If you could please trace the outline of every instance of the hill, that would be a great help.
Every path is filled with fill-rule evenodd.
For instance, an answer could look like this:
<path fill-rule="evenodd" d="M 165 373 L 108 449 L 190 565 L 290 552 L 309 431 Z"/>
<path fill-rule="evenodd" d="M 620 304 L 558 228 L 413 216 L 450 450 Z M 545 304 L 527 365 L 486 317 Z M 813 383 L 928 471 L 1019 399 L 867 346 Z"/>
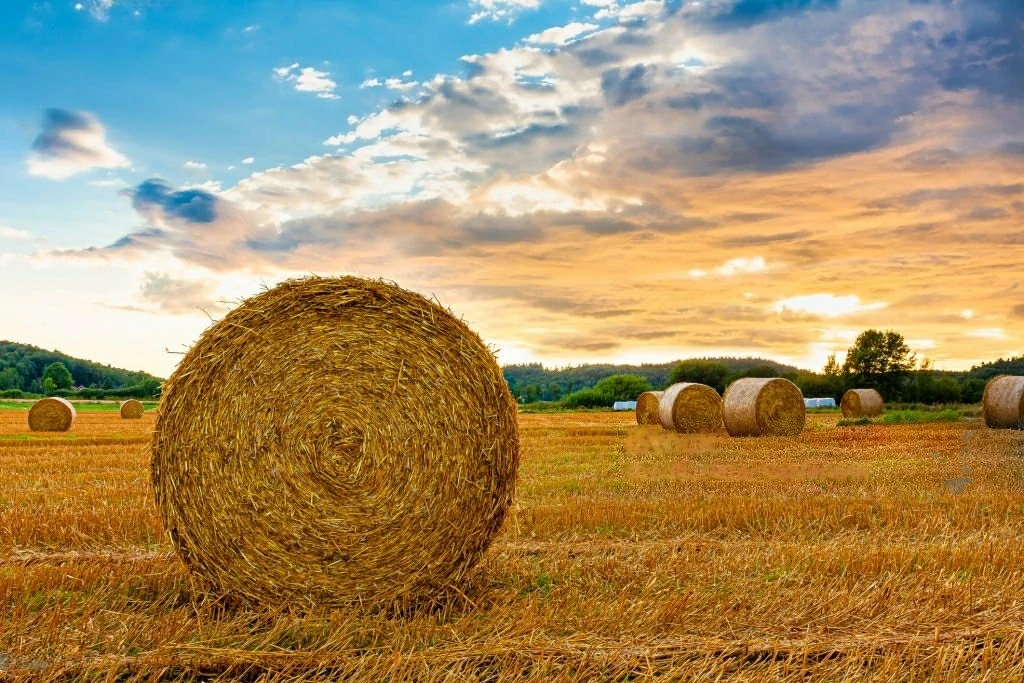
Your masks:
<path fill-rule="evenodd" d="M 30 345 L 7 341 L 0 341 L 0 392 L 14 392 L 18 391 L 35 394 L 43 393 L 42 380 L 45 367 L 60 361 L 69 370 L 75 387 L 85 387 L 86 391 L 70 392 L 58 392 L 62 395 L 78 395 L 84 398 L 100 398 L 106 395 L 115 396 L 150 396 L 154 394 L 162 380 L 145 372 L 131 371 L 73 357 L 56 350 L 52 351 Z"/>

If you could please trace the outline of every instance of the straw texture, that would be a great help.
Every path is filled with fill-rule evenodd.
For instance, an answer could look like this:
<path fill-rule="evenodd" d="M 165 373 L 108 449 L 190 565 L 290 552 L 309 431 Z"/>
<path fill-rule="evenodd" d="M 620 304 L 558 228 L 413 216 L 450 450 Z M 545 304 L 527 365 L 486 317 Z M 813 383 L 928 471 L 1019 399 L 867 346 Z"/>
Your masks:
<path fill-rule="evenodd" d="M 1017 429 L 1024 428 L 1024 377 L 1001 375 L 990 380 L 986 386 L 983 396 L 983 413 L 986 425 L 992 428 L 1008 428 Z"/>
<path fill-rule="evenodd" d="M 662 426 L 666 429 L 684 433 L 713 433 L 721 430 L 723 422 L 723 404 L 721 396 L 712 387 L 695 383 L 676 383 L 666 389 L 659 403 L 659 419 Z"/>
<path fill-rule="evenodd" d="M 724 420 L 726 429 L 731 436 L 795 436 L 803 430 L 806 418 L 806 410 L 802 393 L 795 384 L 782 378 L 741 378 L 727 388 L 724 398 Z"/>
<path fill-rule="evenodd" d="M 73 405 L 64 398 L 56 397 L 48 397 L 35 402 L 31 407 L 28 414 L 29 427 L 31 431 L 56 432 L 65 432 L 70 430 L 74 423 L 76 416 L 76 411 Z"/>
<path fill-rule="evenodd" d="M 211 327 L 190 350 L 164 387 L 152 441 L 152 476 L 157 504 L 170 539 L 186 566 L 213 588 L 272 604 L 370 605 L 427 597 L 455 583 L 476 564 L 497 533 L 512 502 L 519 459 L 516 406 L 494 357 L 478 336 L 446 310 L 419 295 L 376 279 L 311 277 L 287 282 L 248 300 Z"/>
<path fill-rule="evenodd" d="M 876 389 L 852 389 L 845 392 L 841 400 L 841 407 L 842 415 L 846 418 L 875 417 L 882 414 L 884 406 L 883 398 Z"/>
<path fill-rule="evenodd" d="M 133 399 L 121 402 L 120 409 L 120 417 L 123 419 L 141 419 L 145 411 L 143 404 L 140 401 Z"/>
<path fill-rule="evenodd" d="M 660 425 L 659 408 L 659 401 L 664 392 L 660 391 L 649 391 L 641 393 L 637 399 L 637 403 L 635 411 L 637 423 L 639 425 Z"/>

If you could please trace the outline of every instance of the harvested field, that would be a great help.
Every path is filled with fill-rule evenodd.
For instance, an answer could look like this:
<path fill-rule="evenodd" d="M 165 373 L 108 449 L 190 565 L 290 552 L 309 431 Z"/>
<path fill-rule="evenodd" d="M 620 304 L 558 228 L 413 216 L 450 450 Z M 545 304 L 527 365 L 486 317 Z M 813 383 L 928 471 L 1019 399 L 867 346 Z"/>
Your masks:
<path fill-rule="evenodd" d="M 1024 433 L 985 429 L 981 421 L 834 429 L 838 414 L 808 415 L 806 430 L 796 438 L 735 439 L 638 429 L 632 412 L 520 415 L 522 456 L 517 504 L 477 571 L 437 603 L 414 605 L 403 613 L 268 611 L 198 592 L 163 536 L 150 491 L 148 437 L 154 415 L 126 422 L 115 412 L 80 414 L 68 435 L 29 435 L 22 411 L 0 411 L 0 669 L 0 674 L 40 679 L 114 675 L 124 679 L 219 677 L 307 678 L 350 675 L 371 680 L 701 680 L 799 681 L 810 675 L 826 680 L 1011 680 L 1024 678 Z"/>

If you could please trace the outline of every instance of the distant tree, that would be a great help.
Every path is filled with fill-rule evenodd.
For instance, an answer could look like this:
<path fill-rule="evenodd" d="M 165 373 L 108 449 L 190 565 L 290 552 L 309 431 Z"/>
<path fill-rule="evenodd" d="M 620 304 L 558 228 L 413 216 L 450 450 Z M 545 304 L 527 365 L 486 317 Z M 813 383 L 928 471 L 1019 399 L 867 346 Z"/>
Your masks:
<path fill-rule="evenodd" d="M 612 375 L 601 380 L 592 388 L 608 397 L 612 403 L 616 401 L 629 401 L 636 400 L 641 393 L 651 390 L 651 383 L 644 377 L 628 374 Z"/>
<path fill-rule="evenodd" d="M 16 368 L 11 367 L 0 370 L 0 391 L 20 389 L 22 380 L 21 376 Z"/>
<path fill-rule="evenodd" d="M 827 377 L 841 377 L 842 373 L 842 368 L 837 362 L 835 353 L 831 353 L 828 358 L 822 372 Z"/>
<path fill-rule="evenodd" d="M 63 363 L 58 361 L 47 366 L 44 371 L 42 376 L 44 384 L 44 391 L 46 380 L 50 380 L 56 389 L 64 390 L 69 389 L 73 386 L 73 379 L 71 373 Z"/>
<path fill-rule="evenodd" d="M 669 376 L 669 383 L 688 382 L 705 384 L 714 388 L 721 393 L 725 388 L 725 382 L 730 372 L 729 367 L 723 363 L 701 360 L 687 360 L 679 363 L 672 370 Z"/>
<path fill-rule="evenodd" d="M 903 397 L 905 381 L 915 364 L 916 360 L 903 336 L 895 331 L 866 330 L 859 335 L 849 350 L 842 370 L 851 383 L 861 387 L 877 388 L 886 400 L 895 400 Z"/>
<path fill-rule="evenodd" d="M 960 386 L 960 401 L 967 403 L 981 403 L 986 381 L 978 378 L 967 378 Z"/>
<path fill-rule="evenodd" d="M 605 393 L 592 388 L 586 388 L 569 394 L 562 399 L 562 404 L 566 407 L 571 409 L 586 408 L 607 407 L 613 405 L 613 400 Z"/>
<path fill-rule="evenodd" d="M 47 377 L 43 379 L 41 385 L 42 391 L 47 395 L 51 395 L 55 393 L 57 388 L 55 383 L 51 377 Z"/>
<path fill-rule="evenodd" d="M 546 400 L 556 401 L 560 399 L 563 394 L 562 387 L 556 382 L 549 382 L 546 389 Z"/>

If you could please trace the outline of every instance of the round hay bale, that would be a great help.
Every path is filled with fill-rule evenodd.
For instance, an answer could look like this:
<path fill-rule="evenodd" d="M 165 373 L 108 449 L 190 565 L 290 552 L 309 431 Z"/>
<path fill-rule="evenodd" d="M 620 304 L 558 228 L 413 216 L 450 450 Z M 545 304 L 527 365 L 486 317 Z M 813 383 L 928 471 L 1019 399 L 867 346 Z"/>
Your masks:
<path fill-rule="evenodd" d="M 841 410 L 844 418 L 856 418 L 877 416 L 883 414 L 884 402 L 879 392 L 874 389 L 851 389 L 844 393 L 841 400 Z"/>
<path fill-rule="evenodd" d="M 131 399 L 121 403 L 120 408 L 120 417 L 123 419 L 141 419 L 145 411 L 144 405 L 139 400 Z"/>
<path fill-rule="evenodd" d="M 660 391 L 649 391 L 641 393 L 637 399 L 637 403 L 635 411 L 637 423 L 639 425 L 660 425 L 659 410 L 659 401 L 664 392 Z"/>
<path fill-rule="evenodd" d="M 36 401 L 31 407 L 28 414 L 29 427 L 31 431 L 54 432 L 65 432 L 70 430 L 76 418 L 76 411 L 73 405 L 64 398 L 56 397 L 48 397 Z"/>
<path fill-rule="evenodd" d="M 186 566 L 212 589 L 268 603 L 381 606 L 432 595 L 458 581 L 476 564 L 500 528 L 512 501 L 519 462 L 517 407 L 491 351 L 461 320 L 428 299 L 381 280 L 312 277 L 287 281 L 248 300 L 205 331 L 164 386 L 152 440 L 152 478 L 158 507 L 170 540 Z"/>
<path fill-rule="evenodd" d="M 1024 428 L 1024 377 L 1003 375 L 992 378 L 986 385 L 983 395 L 983 413 L 986 425 L 991 428 L 1006 428 L 1017 429 Z"/>
<path fill-rule="evenodd" d="M 662 426 L 667 429 L 684 433 L 712 433 L 720 430 L 723 422 L 723 402 L 721 396 L 712 387 L 695 383 L 676 383 L 666 389 L 659 403 L 659 419 Z"/>
<path fill-rule="evenodd" d="M 724 398 L 724 424 L 730 436 L 795 436 L 803 430 L 806 418 L 806 410 L 802 393 L 795 384 L 782 378 L 743 378 L 734 382 L 727 388 Z"/>

